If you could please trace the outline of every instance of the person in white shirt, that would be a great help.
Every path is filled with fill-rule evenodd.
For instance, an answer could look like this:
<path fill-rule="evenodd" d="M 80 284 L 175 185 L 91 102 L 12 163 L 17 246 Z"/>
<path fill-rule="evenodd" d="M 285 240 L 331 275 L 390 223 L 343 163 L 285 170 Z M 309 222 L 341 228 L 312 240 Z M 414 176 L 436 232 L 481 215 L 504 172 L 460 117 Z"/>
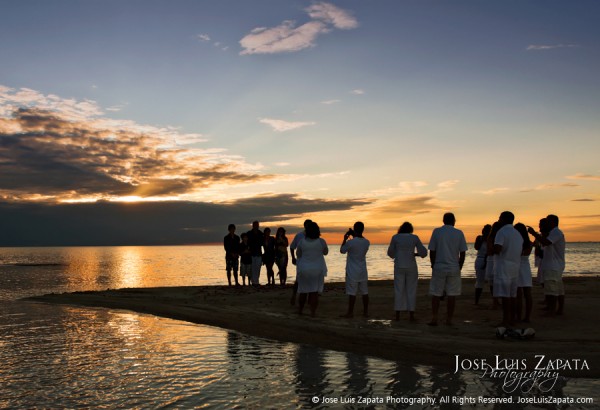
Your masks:
<path fill-rule="evenodd" d="M 415 321 L 414 310 L 415 312 L 418 278 L 418 270 L 415 257 L 419 255 L 422 259 L 427 256 L 427 250 L 423 245 L 418 236 L 413 234 L 413 228 L 412 224 L 408 222 L 404 222 L 400 227 L 397 234 L 392 237 L 387 253 L 389 257 L 394 258 L 394 288 L 395 292 L 394 305 L 396 315 L 395 320 L 399 321 L 400 311 L 409 311 L 410 319 L 411 323 Z"/>
<path fill-rule="evenodd" d="M 363 315 L 367 318 L 369 301 L 368 290 L 368 276 L 366 258 L 370 243 L 367 239 L 363 237 L 364 225 L 361 221 L 354 223 L 353 229 L 351 229 L 344 235 L 340 250 L 341 254 L 347 254 L 346 269 L 346 293 L 349 297 L 348 308 L 347 313 L 342 317 L 352 318 L 357 292 L 362 293 L 363 309 Z M 351 235 L 353 239 L 348 240 Z"/>
<path fill-rule="evenodd" d="M 514 228 L 513 223 L 515 218 L 513 213 L 509 211 L 505 211 L 500 214 L 499 223 L 501 226 L 496 235 L 494 242 L 494 252 L 496 256 L 493 291 L 495 297 L 501 298 L 503 315 L 501 326 L 513 326 L 516 309 L 517 285 L 521 262 L 521 257 L 523 246 L 523 239 L 520 233 Z"/>
<path fill-rule="evenodd" d="M 297 271 L 297 265 L 296 250 L 300 242 L 305 238 L 306 234 L 306 229 L 313 221 L 309 219 L 306 219 L 303 224 L 304 230 L 296 234 L 293 239 L 291 244 L 289 245 L 292 264 L 296 266 Z M 292 296 L 290 302 L 291 305 L 295 305 L 298 288 L 297 274 L 296 279 L 293 286 L 293 291 Z"/>
<path fill-rule="evenodd" d="M 565 267 L 565 237 L 562 231 L 558 227 L 559 223 L 559 219 L 556 215 L 551 214 L 546 217 L 549 232 L 547 238 L 536 232 L 532 227 L 528 227 L 528 233 L 535 237 L 537 241 L 543 245 L 543 257 L 541 261 L 540 267 L 544 281 L 544 292 L 546 296 L 548 313 L 549 316 L 560 315 L 564 313 L 564 297 L 565 293 L 562 278 Z"/>
<path fill-rule="evenodd" d="M 443 217 L 443 226 L 433 230 L 429 243 L 430 257 L 432 269 L 432 275 L 430 283 L 430 293 L 432 296 L 432 319 L 428 324 L 431 326 L 438 326 L 438 316 L 440 301 L 445 292 L 448 297 L 447 306 L 447 313 L 446 324 L 451 326 L 456 302 L 456 296 L 461 295 L 461 270 L 464 263 L 467 247 L 465 238 L 462 231 L 454 228 L 456 220 L 454 214 L 450 213 L 446 213 Z"/>

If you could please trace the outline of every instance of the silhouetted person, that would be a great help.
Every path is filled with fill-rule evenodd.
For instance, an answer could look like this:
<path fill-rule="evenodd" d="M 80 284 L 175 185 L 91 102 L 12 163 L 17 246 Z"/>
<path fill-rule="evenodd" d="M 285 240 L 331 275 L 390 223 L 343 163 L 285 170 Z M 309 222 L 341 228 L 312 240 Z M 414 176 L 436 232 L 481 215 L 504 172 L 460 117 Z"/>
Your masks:
<path fill-rule="evenodd" d="M 264 242 L 263 244 L 264 252 L 262 256 L 265 267 L 267 271 L 267 277 L 269 285 L 274 285 L 275 283 L 274 273 L 273 266 L 275 262 L 275 238 L 271 234 L 271 229 L 267 227 L 263 230 L 264 238 Z"/>
<path fill-rule="evenodd" d="M 487 252 L 487 240 L 492 228 L 491 224 L 486 224 L 482 229 L 482 234 L 477 236 L 475 242 L 474 247 L 477 251 L 476 259 L 474 264 L 474 268 L 476 273 L 475 292 L 475 304 L 478 305 L 482 293 L 486 278 Z"/>
<path fill-rule="evenodd" d="M 544 253 L 541 262 L 541 268 L 544 281 L 544 292 L 546 296 L 548 305 L 548 315 L 552 316 L 556 314 L 561 315 L 564 311 L 564 298 L 565 292 L 562 277 L 565 267 L 565 238 L 563 232 L 558 228 L 559 222 L 559 218 L 555 215 L 551 214 L 546 217 L 547 223 L 549 230 L 547 237 L 545 237 L 529 227 L 528 232 L 538 240 L 543 246 Z"/>
<path fill-rule="evenodd" d="M 427 250 L 423 245 L 418 236 L 413 234 L 413 228 L 412 224 L 408 222 L 404 222 L 400 227 L 397 234 L 392 237 L 387 252 L 388 256 L 394 259 L 394 284 L 395 296 L 394 300 L 395 318 L 399 321 L 400 311 L 409 311 L 410 321 L 415 321 L 414 311 L 415 313 L 418 279 L 418 269 L 416 261 L 416 256 L 423 258 L 427 256 Z"/>
<path fill-rule="evenodd" d="M 228 227 L 229 234 L 225 236 L 223 241 L 224 245 L 225 252 L 226 266 L 227 277 L 229 286 L 233 285 L 232 284 L 231 279 L 232 270 L 235 280 L 235 285 L 239 286 L 238 276 L 239 260 L 239 253 L 240 237 L 235 234 L 236 228 L 234 224 L 230 224 Z"/>
<path fill-rule="evenodd" d="M 296 234 L 289 247 L 290 249 L 290 253 L 293 265 L 297 265 L 297 260 L 295 252 L 299 243 L 305 238 L 306 234 L 306 230 L 308 226 L 312 223 L 312 220 L 306 219 L 303 224 L 304 230 Z M 297 292 L 298 288 L 297 275 L 296 276 L 296 280 L 293 286 L 293 291 L 290 303 L 295 306 Z"/>
<path fill-rule="evenodd" d="M 252 267 L 252 256 L 250 248 L 248 241 L 248 237 L 247 233 L 241 233 L 241 242 L 239 246 L 240 260 L 240 274 L 242 278 L 243 285 L 246 286 L 246 276 L 248 279 L 248 284 L 251 285 Z"/>
<path fill-rule="evenodd" d="M 262 249 L 264 242 L 264 234 L 259 230 L 259 221 L 254 221 L 252 224 L 252 229 L 247 232 L 250 249 L 252 256 L 252 272 L 251 281 L 253 286 L 259 286 L 260 275 L 260 271 L 263 263 L 262 256 Z"/>
<path fill-rule="evenodd" d="M 454 227 L 456 220 L 454 214 L 450 213 L 446 213 L 443 217 L 443 226 L 433 230 L 429 243 L 430 257 L 432 269 L 432 275 L 430 283 L 430 293 L 432 296 L 432 319 L 428 324 L 432 326 L 437 326 L 440 301 L 445 292 L 448 297 L 446 324 L 451 326 L 455 308 L 456 296 L 461 295 L 461 270 L 464 263 L 467 247 L 465 238 L 463 232 Z"/>
<path fill-rule="evenodd" d="M 327 271 L 324 255 L 328 255 L 328 248 L 326 243 L 320 236 L 320 230 L 318 226 L 314 221 L 308 224 L 306 231 L 306 237 L 299 242 L 297 249 L 297 276 L 299 299 L 299 308 L 298 313 L 302 314 L 303 309 L 307 299 L 311 310 L 311 316 L 315 316 L 318 303 L 318 299 L 319 293 L 323 291 L 324 281 Z"/>
<path fill-rule="evenodd" d="M 523 243 L 521 257 L 521 261 L 517 286 L 517 293 L 516 316 L 516 320 L 522 320 L 527 323 L 529 322 L 533 303 L 532 298 L 532 273 L 529 259 L 533 245 L 528 235 L 526 226 L 521 223 L 515 224 L 515 228 L 523 238 Z M 525 301 L 525 315 L 523 318 L 522 313 L 523 309 L 522 306 L 523 298 Z"/>
<path fill-rule="evenodd" d="M 368 293 L 368 274 L 366 260 L 366 255 L 369 249 L 370 243 L 367 239 L 363 237 L 364 225 L 361 221 L 354 223 L 353 229 L 351 229 L 344 235 L 340 250 L 341 254 L 347 254 L 346 269 L 346 293 L 349 297 L 348 302 L 348 309 L 346 313 L 343 317 L 349 318 L 353 317 L 353 311 L 356 300 L 357 293 L 360 292 L 362 296 L 363 306 L 363 314 L 366 318 L 368 315 L 369 298 Z M 349 240 L 350 235 L 354 237 Z"/>
<path fill-rule="evenodd" d="M 287 249 L 289 245 L 288 240 L 285 234 L 286 232 L 283 227 L 279 227 L 276 232 L 275 243 L 276 251 L 275 262 L 279 270 L 278 274 L 280 282 L 280 285 L 285 286 L 286 284 L 287 276 L 288 254 Z"/>
<path fill-rule="evenodd" d="M 514 218 L 514 213 L 505 211 L 500 214 L 499 220 L 500 228 L 497 233 L 494 240 L 494 252 L 496 256 L 495 262 L 494 285 L 494 297 L 501 298 L 503 312 L 501 326 L 514 326 L 514 320 L 516 309 L 517 285 L 521 262 L 521 257 L 523 246 L 523 239 L 521 235 L 513 226 Z"/>

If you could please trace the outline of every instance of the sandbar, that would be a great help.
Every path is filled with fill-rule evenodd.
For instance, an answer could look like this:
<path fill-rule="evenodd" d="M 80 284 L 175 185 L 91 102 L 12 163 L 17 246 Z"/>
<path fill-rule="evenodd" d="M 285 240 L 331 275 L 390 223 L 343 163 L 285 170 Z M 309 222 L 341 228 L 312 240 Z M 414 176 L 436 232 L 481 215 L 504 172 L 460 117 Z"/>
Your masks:
<path fill-rule="evenodd" d="M 489 289 L 485 289 L 479 306 L 474 305 L 474 279 L 463 279 L 463 295 L 457 298 L 456 314 L 453 325 L 428 326 L 431 309 L 431 298 L 427 295 L 429 279 L 419 279 L 415 324 L 410 322 L 404 311 L 399 322 L 393 319 L 393 281 L 369 281 L 370 313 L 368 318 L 362 317 L 362 303 L 358 297 L 354 319 L 341 318 L 347 307 L 344 283 L 326 283 L 315 318 L 307 314 L 298 315 L 297 309 L 290 304 L 291 286 L 259 287 L 198 286 L 122 289 L 42 295 L 27 299 L 38 302 L 121 309 L 234 330 L 255 336 L 289 342 L 309 344 L 332 350 L 347 351 L 411 364 L 439 366 L 451 373 L 456 371 L 456 358 L 496 360 L 496 355 L 502 359 L 525 359 L 529 367 L 537 363 L 541 354 L 545 360 L 567 359 L 569 366 L 560 370 L 562 376 L 596 378 L 600 376 L 600 332 L 596 318 L 600 309 L 600 275 L 564 278 L 567 293 L 564 316 L 544 317 L 539 302 L 544 298 L 540 286 L 533 287 L 534 304 L 531 322 L 519 326 L 535 328 L 536 336 L 530 340 L 496 339 L 496 326 L 501 318 L 501 310 L 493 309 Z M 444 318 L 446 305 L 442 302 L 440 319 Z M 581 369 L 584 360 L 587 366 Z"/>

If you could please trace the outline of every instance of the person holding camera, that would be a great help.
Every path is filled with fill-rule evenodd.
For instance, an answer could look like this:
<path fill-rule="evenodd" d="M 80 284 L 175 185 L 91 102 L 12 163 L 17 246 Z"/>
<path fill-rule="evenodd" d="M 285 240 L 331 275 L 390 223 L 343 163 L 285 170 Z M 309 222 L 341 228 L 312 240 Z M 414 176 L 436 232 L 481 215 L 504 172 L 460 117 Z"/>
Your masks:
<path fill-rule="evenodd" d="M 344 236 L 340 249 L 341 254 L 347 254 L 346 271 L 346 293 L 349 297 L 348 310 L 346 314 L 341 316 L 347 318 L 352 318 L 358 290 L 362 294 L 363 306 L 363 313 L 366 318 L 368 315 L 368 306 L 369 302 L 368 291 L 368 276 L 366 258 L 370 243 L 367 239 L 363 237 L 364 225 L 362 222 L 355 222 L 353 229 L 349 229 Z M 354 237 L 349 240 L 350 236 Z"/>

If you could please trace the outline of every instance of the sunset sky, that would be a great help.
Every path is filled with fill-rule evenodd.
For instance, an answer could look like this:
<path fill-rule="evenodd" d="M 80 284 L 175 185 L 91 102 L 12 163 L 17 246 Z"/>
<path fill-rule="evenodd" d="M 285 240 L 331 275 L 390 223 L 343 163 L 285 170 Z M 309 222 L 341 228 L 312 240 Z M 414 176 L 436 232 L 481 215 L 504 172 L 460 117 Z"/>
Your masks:
<path fill-rule="evenodd" d="M 340 241 L 342 231 L 359 219 L 366 223 L 366 237 L 385 244 L 403 221 L 410 221 L 425 242 L 448 210 L 454 212 L 469 241 L 504 210 L 513 210 L 518 221 L 536 226 L 540 216 L 557 213 L 568 241 L 600 241 L 600 3 L 596 1 L 398 1 L 202 0 L 34 1 L 0 1 L 0 245 L 44 245 L 168 244 L 214 242 L 225 236 L 227 223 L 237 223 L 244 232 L 256 218 L 265 226 L 285 226 L 292 235 L 307 216 L 318 221 L 328 241 Z"/>

